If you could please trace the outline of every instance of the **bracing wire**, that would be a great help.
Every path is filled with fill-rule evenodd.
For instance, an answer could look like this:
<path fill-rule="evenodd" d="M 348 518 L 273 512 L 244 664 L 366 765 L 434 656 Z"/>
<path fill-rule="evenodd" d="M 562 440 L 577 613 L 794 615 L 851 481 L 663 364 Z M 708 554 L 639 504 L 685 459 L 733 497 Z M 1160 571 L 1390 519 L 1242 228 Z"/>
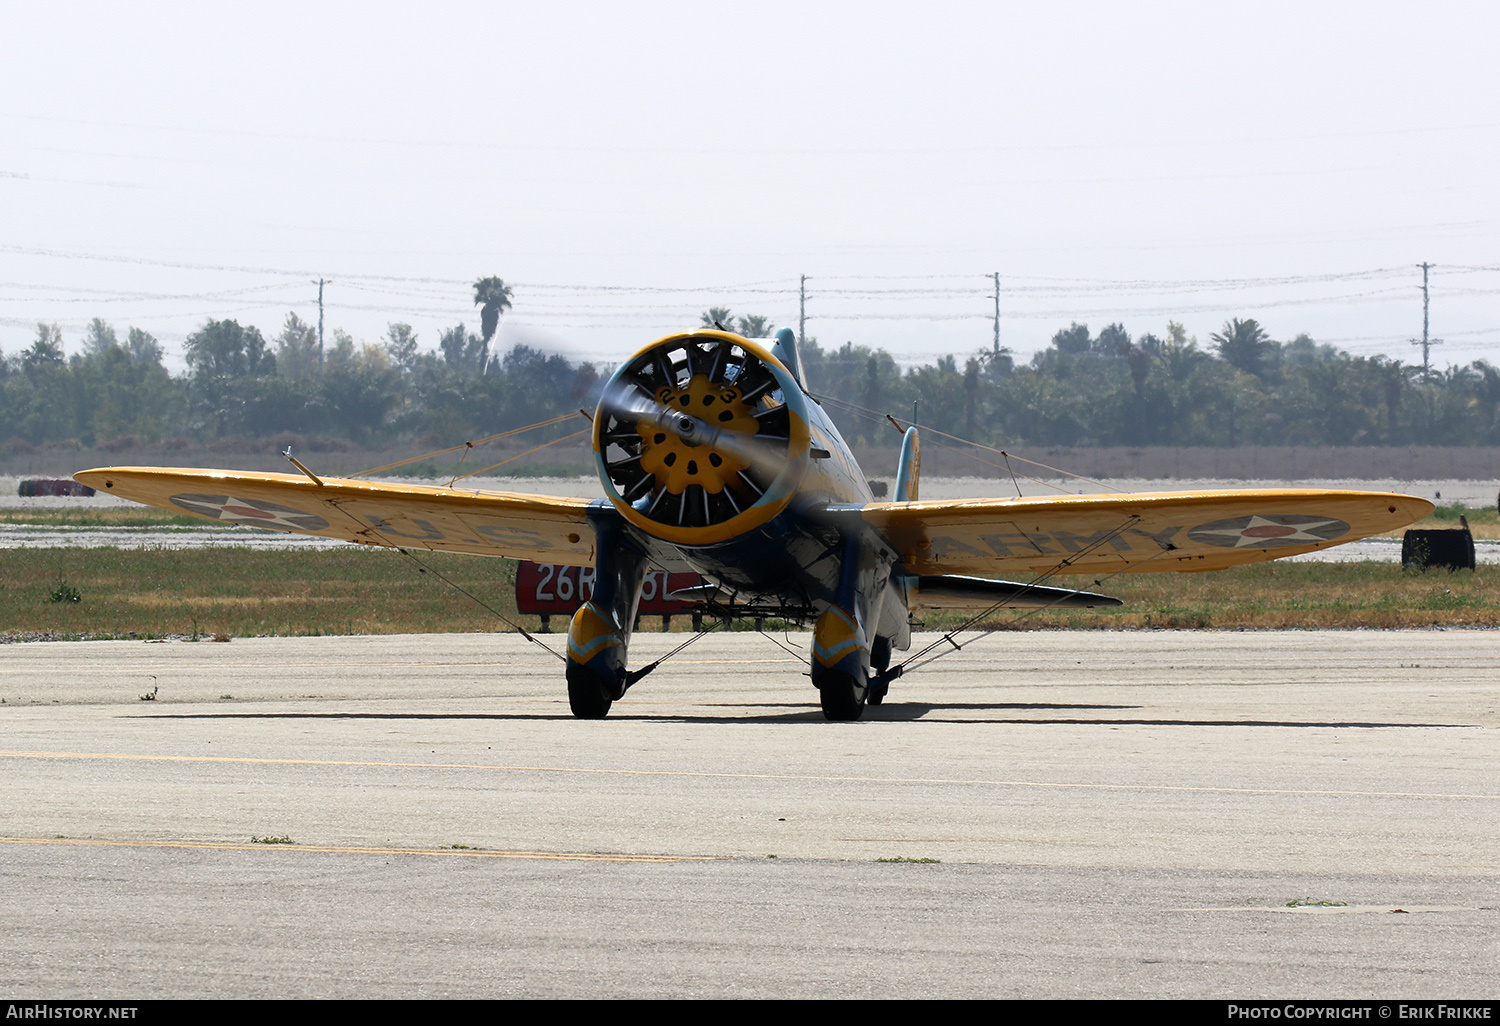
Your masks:
<path fill-rule="evenodd" d="M 890 672 L 891 678 L 930 664 L 940 658 L 1000 631 L 1012 628 L 1016 623 L 1047 610 L 1070 597 L 1065 595 L 1043 605 L 1029 609 L 990 629 L 982 632 L 960 644 L 954 640 L 954 636 L 972 628 L 995 611 L 1014 599 L 997 603 L 953 629 L 915 655 L 908 658 Z M 1166 547 L 1144 560 L 1123 566 L 1118 570 L 1094 580 L 1093 586 L 1100 586 L 1122 573 L 1134 571 L 1173 550 L 1170 546 Z M 1033 587 L 1059 573 L 1071 560 L 1066 560 L 1028 584 Z M 928 654 L 946 642 L 952 647 L 928 656 Z M 1134 517 L 1109 537 L 1116 536 L 1138 518 Z"/>
<path fill-rule="evenodd" d="M 415 563 L 419 573 L 432 575 L 492 614 L 526 639 L 559 660 L 566 662 L 566 657 L 555 651 L 516 622 L 471 592 L 454 582 L 437 569 L 426 564 L 412 552 L 388 539 L 372 525 L 368 525 L 334 502 L 334 507 L 359 526 L 362 535 L 375 537 L 382 546 L 395 550 Z"/>
<path fill-rule="evenodd" d="M 1079 475 L 1042 463 L 1012 454 L 1007 451 L 952 435 L 930 427 L 916 425 L 913 421 L 912 426 L 917 426 L 924 434 L 935 435 L 969 446 L 997 454 L 1007 459 L 1014 458 L 1022 462 L 1071 478 L 1104 488 L 1115 493 L 1126 494 L 1126 490 L 1117 488 L 1105 482 Z M 970 455 L 974 458 L 998 469 L 1006 469 L 975 456 Z M 936 443 L 939 447 L 957 451 L 949 447 Z M 894 422 L 895 418 L 889 418 Z"/>
<path fill-rule="evenodd" d="M 952 636 L 968 630 L 998 609 L 1014 602 L 1028 591 L 1041 586 L 1047 581 L 1063 572 L 1080 558 L 1089 555 L 1121 534 L 1141 518 L 1132 515 L 1111 532 L 1093 541 L 1078 552 L 1060 561 L 1040 574 L 1026 585 L 1025 589 L 1017 595 L 998 601 L 979 613 L 969 617 L 961 624 L 916 654 L 904 661 L 903 666 L 911 664 L 913 660 L 919 659 L 946 641 L 957 648 L 962 647 L 951 641 Z M 1061 596 L 1048 606 L 1067 597 Z"/>
<path fill-rule="evenodd" d="M 486 436 L 475 441 L 469 441 L 447 448 L 430 452 L 378 467 L 347 475 L 350 478 L 358 478 L 380 473 L 429 459 L 480 446 L 499 439 L 509 437 L 567 421 L 577 414 L 572 412 L 522 427 Z"/>
<path fill-rule="evenodd" d="M 718 621 L 705 630 L 691 632 L 690 637 L 685 641 L 664 655 L 637 670 L 626 672 L 627 688 L 652 672 L 662 664 L 675 657 L 688 647 L 709 634 L 715 632 L 722 626 L 724 621 Z"/>
<path fill-rule="evenodd" d="M 1128 495 L 1127 491 L 1097 480 L 1079 475 L 993 447 L 908 421 L 909 425 L 918 427 L 924 436 L 935 435 L 968 446 L 997 454 L 1006 460 L 1005 465 L 997 464 L 964 450 L 945 445 L 940 442 L 930 442 L 938 447 L 959 453 L 984 464 L 1009 473 L 1015 483 L 1016 473 L 1008 463 L 1012 459 L 1052 472 L 1061 476 L 1085 482 L 1116 493 Z M 839 408 L 871 420 L 889 422 L 899 431 L 904 430 L 894 416 L 877 412 L 850 402 L 826 395 L 810 393 L 820 402 L 830 403 Z M 1066 489 L 1045 480 L 1024 474 L 1019 475 L 1039 485 L 1067 494 L 1072 494 Z M 1021 488 L 1017 485 L 1018 496 Z"/>
<path fill-rule="evenodd" d="M 550 440 L 521 453 L 481 469 L 460 475 L 456 475 L 450 483 L 450 488 L 455 481 L 470 478 L 523 458 L 551 445 L 581 436 L 590 432 L 592 428 L 586 428 L 579 431 Z"/>

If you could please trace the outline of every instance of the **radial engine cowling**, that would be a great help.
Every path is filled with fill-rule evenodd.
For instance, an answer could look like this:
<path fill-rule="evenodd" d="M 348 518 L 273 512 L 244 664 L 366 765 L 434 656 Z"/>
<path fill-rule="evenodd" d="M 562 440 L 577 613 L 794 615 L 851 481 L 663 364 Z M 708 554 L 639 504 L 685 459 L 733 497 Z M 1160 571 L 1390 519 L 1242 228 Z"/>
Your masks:
<path fill-rule="evenodd" d="M 655 536 L 680 544 L 708 546 L 761 526 L 786 507 L 807 469 L 809 445 L 805 394 L 787 369 L 762 345 L 725 331 L 701 330 L 666 337 L 642 349 L 616 372 L 607 384 L 594 421 L 594 449 L 607 496 L 629 522 Z"/>

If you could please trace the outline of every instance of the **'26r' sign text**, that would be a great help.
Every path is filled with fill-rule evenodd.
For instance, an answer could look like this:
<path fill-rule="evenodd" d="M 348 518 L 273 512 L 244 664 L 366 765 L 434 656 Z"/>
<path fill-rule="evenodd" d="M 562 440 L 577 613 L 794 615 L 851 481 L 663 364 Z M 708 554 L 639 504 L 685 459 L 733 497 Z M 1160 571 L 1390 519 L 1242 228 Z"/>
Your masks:
<path fill-rule="evenodd" d="M 570 614 L 592 597 L 596 576 L 595 568 L 536 563 L 522 560 L 519 565 L 516 581 L 517 611 L 524 614 Z M 667 600 L 665 596 L 674 591 L 698 586 L 703 582 L 697 574 L 652 572 L 645 576 L 638 613 L 660 615 L 690 612 L 695 607 L 693 602 Z"/>

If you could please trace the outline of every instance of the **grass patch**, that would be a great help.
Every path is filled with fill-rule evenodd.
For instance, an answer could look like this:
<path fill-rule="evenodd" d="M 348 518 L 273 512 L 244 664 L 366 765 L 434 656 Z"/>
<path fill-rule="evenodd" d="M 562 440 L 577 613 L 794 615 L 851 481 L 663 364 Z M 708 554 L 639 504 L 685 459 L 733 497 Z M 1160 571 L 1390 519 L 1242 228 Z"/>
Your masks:
<path fill-rule="evenodd" d="M 82 600 L 82 596 L 78 589 L 61 581 L 52 590 L 49 597 L 50 601 L 54 603 L 68 602 L 77 603 Z"/>
<path fill-rule="evenodd" d="M 1310 897 L 1303 897 L 1294 899 L 1286 903 L 1286 907 L 1347 907 L 1347 903 L 1342 901 L 1320 900 L 1315 900 Z"/>
<path fill-rule="evenodd" d="M 300 552 L 235 549 L 16 549 L 5 552 L 6 572 L 0 579 L 0 635 L 42 635 L 64 639 L 99 637 L 147 639 L 174 636 L 208 640 L 264 636 L 308 636 L 403 633 L 448 633 L 511 630 L 492 615 L 430 574 L 418 574 L 415 562 L 397 553 L 353 547 Z M 425 552 L 422 562 L 514 619 L 514 562 L 506 560 Z M 88 598 L 80 603 L 50 601 L 60 572 Z M 529 629 L 537 629 L 536 617 L 524 618 Z"/>
<path fill-rule="evenodd" d="M 271 836 L 267 836 L 263 837 L 252 835 L 250 839 L 251 843 L 260 844 L 291 844 L 295 843 L 289 835 Z"/>
<path fill-rule="evenodd" d="M 0 637 L 151 639 L 172 636 L 203 639 L 364 634 L 506 632 L 510 627 L 397 552 L 353 547 L 299 552 L 243 550 L 14 549 L 6 552 L 6 574 L 0 577 Z M 1096 588 L 1084 575 L 1054 581 L 1118 596 L 1126 605 L 1112 609 L 996 613 L 985 625 L 1004 629 L 1195 629 L 1500 627 L 1500 571 L 1484 564 L 1476 571 L 1407 573 L 1393 563 L 1271 562 L 1210 573 L 1124 574 Z M 531 631 L 539 628 L 538 618 L 516 616 L 513 561 L 443 553 L 424 553 L 423 562 Z M 950 629 L 967 619 L 963 613 L 926 611 L 921 618 L 927 629 Z M 60 575 L 85 601 L 52 601 Z M 661 619 L 647 615 L 640 629 L 657 630 Z M 675 616 L 674 629 L 689 630 L 689 617 Z M 565 618 L 553 617 L 553 630 L 565 629 Z M 780 631 L 784 624 L 767 620 L 766 629 Z"/>
<path fill-rule="evenodd" d="M 900 863 L 923 864 L 941 864 L 941 859 L 924 857 L 920 858 L 904 857 L 878 858 L 874 861 L 878 863 Z"/>

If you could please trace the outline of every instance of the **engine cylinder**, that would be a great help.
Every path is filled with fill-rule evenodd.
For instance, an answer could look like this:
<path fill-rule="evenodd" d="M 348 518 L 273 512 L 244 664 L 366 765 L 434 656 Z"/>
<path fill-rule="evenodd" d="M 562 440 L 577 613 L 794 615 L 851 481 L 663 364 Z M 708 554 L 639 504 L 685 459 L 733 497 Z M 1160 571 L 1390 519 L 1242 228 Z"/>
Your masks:
<path fill-rule="evenodd" d="M 684 545 L 706 545 L 725 540 L 763 524 L 785 508 L 807 470 L 810 445 L 805 396 L 790 372 L 762 345 L 724 331 L 701 330 L 666 337 L 638 351 L 608 382 L 594 419 L 594 449 L 606 495 L 629 522 L 655 536 Z"/>

